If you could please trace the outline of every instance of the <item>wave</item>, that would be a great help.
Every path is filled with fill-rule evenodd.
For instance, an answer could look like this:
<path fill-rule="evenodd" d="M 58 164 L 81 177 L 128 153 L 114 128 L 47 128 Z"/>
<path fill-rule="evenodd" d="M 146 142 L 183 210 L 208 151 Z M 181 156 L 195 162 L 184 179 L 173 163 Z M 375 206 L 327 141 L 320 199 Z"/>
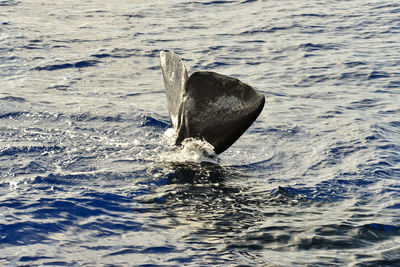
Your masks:
<path fill-rule="evenodd" d="M 79 61 L 71 63 L 67 63 L 53 64 L 42 66 L 35 67 L 34 70 L 41 71 L 45 71 L 43 70 L 50 71 L 54 71 L 71 68 L 76 68 L 80 69 L 81 68 L 85 68 L 95 66 L 101 62 L 97 60 L 81 60 L 83 61 Z"/>

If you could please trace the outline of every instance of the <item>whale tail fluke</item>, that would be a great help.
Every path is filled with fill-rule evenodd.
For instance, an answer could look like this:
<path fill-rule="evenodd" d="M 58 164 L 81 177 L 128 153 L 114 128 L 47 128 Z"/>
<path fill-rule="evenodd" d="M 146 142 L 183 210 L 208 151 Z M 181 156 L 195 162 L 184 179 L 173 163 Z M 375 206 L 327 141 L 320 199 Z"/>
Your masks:
<path fill-rule="evenodd" d="M 265 99 L 264 95 L 258 92 L 250 86 L 234 78 L 223 75 L 213 72 L 195 72 L 189 77 L 186 69 L 181 59 L 173 52 L 160 52 L 161 67 L 164 79 L 166 91 L 168 107 L 172 125 L 177 132 L 176 144 L 180 145 L 183 140 L 187 138 L 192 138 L 204 140 L 213 145 L 217 154 L 220 154 L 230 147 L 248 128 L 255 120 L 261 112 L 264 106 Z"/>

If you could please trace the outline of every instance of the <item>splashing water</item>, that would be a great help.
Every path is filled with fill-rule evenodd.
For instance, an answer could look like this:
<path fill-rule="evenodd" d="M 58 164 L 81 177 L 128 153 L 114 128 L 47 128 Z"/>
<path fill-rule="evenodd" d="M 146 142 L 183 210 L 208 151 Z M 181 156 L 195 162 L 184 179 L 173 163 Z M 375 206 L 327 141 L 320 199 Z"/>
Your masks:
<path fill-rule="evenodd" d="M 191 163 L 201 163 L 206 162 L 216 164 L 218 164 L 218 155 L 216 154 L 212 145 L 205 141 L 192 138 L 187 138 L 182 142 L 180 146 L 175 148 L 171 151 L 165 152 L 160 155 L 162 161 L 172 163 L 184 163 L 186 162 Z M 167 138 L 174 141 L 177 135 L 175 130 L 169 127 L 164 134 Z"/>

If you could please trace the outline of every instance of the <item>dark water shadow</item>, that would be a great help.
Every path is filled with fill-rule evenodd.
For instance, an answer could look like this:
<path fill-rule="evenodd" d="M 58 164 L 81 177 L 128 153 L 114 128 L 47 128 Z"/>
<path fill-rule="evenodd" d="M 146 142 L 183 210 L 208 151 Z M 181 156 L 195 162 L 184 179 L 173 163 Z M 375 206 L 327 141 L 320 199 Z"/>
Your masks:
<path fill-rule="evenodd" d="M 169 167 L 171 171 L 167 173 L 163 184 L 157 187 L 157 192 L 151 200 L 147 194 L 147 203 L 153 206 L 152 214 L 158 213 L 158 221 L 169 221 L 167 228 L 185 228 L 187 232 L 182 241 L 187 244 L 194 250 L 209 247 L 212 254 L 218 253 L 220 260 L 224 257 L 220 253 L 230 255 L 237 253 L 244 255 L 251 251 L 254 252 L 262 250 L 272 243 L 286 245 L 291 237 L 291 231 L 296 231 L 284 225 L 269 225 L 269 218 L 291 216 L 289 209 L 284 207 L 296 205 L 304 205 L 305 203 L 297 199 L 282 187 L 269 189 L 254 186 L 251 176 L 246 175 L 244 168 L 224 167 L 213 164 L 171 164 Z M 252 262 L 253 256 L 257 258 L 255 254 L 249 258 Z M 265 227 L 258 226 L 261 222 Z"/>
<path fill-rule="evenodd" d="M 164 184 L 169 186 L 169 190 L 165 192 L 164 198 L 164 203 L 171 199 L 170 206 L 174 206 L 173 199 L 182 197 L 188 205 L 192 204 L 189 199 L 195 200 L 205 198 L 208 200 L 201 203 L 204 205 L 211 205 L 216 201 L 220 203 L 234 202 L 237 207 L 243 207 L 263 205 L 264 206 L 297 205 L 310 204 L 311 199 L 298 197 L 301 194 L 294 193 L 285 187 L 281 186 L 270 188 L 263 186 L 257 186 L 249 169 L 252 166 L 232 166 L 228 167 L 210 163 L 195 164 L 195 163 L 176 163 L 169 166 L 170 171 L 165 176 L 166 179 Z M 267 177 L 259 183 L 267 183 L 268 179 Z M 215 205 L 208 209 L 210 211 Z"/>
<path fill-rule="evenodd" d="M 167 175 L 169 184 L 187 184 L 210 183 L 220 183 L 225 181 L 228 174 L 226 170 L 221 166 L 217 164 L 209 163 L 203 163 L 199 164 L 193 163 L 175 163 L 170 165 L 173 171 Z"/>

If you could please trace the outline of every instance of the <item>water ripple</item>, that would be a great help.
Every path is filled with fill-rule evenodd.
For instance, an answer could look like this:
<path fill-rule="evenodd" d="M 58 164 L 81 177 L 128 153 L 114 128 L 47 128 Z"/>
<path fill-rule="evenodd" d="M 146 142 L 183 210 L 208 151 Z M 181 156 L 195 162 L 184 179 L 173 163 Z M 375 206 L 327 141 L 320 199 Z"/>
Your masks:
<path fill-rule="evenodd" d="M 285 2 L 279 1 L 167 1 L 155 3 L 144 1 L 125 1 L 118 4 L 108 1 L 21 1 L 3 0 L 0 34 L 0 264 L 5 265 L 130 265 L 178 265 L 211 266 L 227 265 L 258 266 L 329 265 L 336 266 L 395 266 L 399 259 L 399 208 L 400 142 L 398 61 L 399 4 L 394 1 Z M 240 78 L 266 95 L 266 105 L 258 119 L 231 148 L 219 156 L 219 164 L 191 163 L 174 160 L 171 155 L 177 156 L 173 139 L 163 134 L 170 125 L 159 61 L 159 51 L 175 50 L 184 60 L 189 72 L 209 70 Z"/>
<path fill-rule="evenodd" d="M 65 69 L 72 68 L 84 68 L 94 66 L 98 64 L 100 62 L 96 60 L 82 60 L 84 61 L 80 61 L 73 63 L 67 63 L 55 64 L 43 66 L 39 66 L 35 68 L 34 69 L 34 70 L 43 71 L 43 70 L 52 71 Z"/>

